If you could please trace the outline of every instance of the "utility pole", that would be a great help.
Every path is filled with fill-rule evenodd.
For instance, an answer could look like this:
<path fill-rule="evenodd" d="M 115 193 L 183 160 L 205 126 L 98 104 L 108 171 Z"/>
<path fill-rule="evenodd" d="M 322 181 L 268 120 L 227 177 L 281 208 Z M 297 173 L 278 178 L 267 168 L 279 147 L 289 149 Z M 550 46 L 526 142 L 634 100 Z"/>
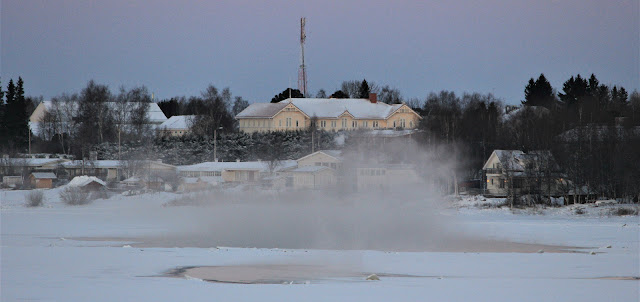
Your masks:
<path fill-rule="evenodd" d="M 214 161 L 216 162 L 218 161 L 217 154 L 217 130 L 219 130 L 223 129 L 223 127 L 219 127 L 214 129 Z"/>

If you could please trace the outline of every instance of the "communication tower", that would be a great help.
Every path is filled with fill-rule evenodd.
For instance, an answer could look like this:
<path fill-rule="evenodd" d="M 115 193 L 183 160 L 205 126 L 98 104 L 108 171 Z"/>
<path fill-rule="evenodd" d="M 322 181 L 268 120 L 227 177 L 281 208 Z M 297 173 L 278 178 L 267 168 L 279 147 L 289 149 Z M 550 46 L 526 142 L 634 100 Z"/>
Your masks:
<path fill-rule="evenodd" d="M 301 56 L 301 64 L 299 68 L 298 81 L 298 88 L 305 98 L 307 95 L 307 78 L 305 61 L 304 54 L 304 45 L 306 38 L 305 28 L 306 18 L 303 16 L 300 20 L 301 29 L 300 34 Z"/>

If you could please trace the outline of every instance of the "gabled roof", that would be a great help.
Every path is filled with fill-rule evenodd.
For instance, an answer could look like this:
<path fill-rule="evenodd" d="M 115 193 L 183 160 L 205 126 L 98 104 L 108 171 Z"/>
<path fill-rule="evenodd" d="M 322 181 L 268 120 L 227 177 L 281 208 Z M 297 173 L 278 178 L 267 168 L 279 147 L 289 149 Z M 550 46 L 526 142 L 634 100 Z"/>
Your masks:
<path fill-rule="evenodd" d="M 558 169 L 552 154 L 547 150 L 538 150 L 530 151 L 526 153 L 520 150 L 494 150 L 487 161 L 484 163 L 483 169 L 493 168 L 488 166 L 491 161 L 495 158 L 500 162 L 503 167 L 511 171 L 525 171 L 525 167 L 530 163 L 538 163 L 538 165 L 534 165 L 534 169 L 538 169 L 543 162 L 543 160 L 547 160 L 554 171 Z"/>
<path fill-rule="evenodd" d="M 36 179 L 55 179 L 57 178 L 55 174 L 52 172 L 33 172 L 31 175 Z"/>
<path fill-rule="evenodd" d="M 94 176 L 88 176 L 84 175 L 86 176 L 77 176 L 72 179 L 67 185 L 67 186 L 78 187 L 83 187 L 89 184 L 94 182 L 106 187 L 106 183 L 100 179 Z"/>
<path fill-rule="evenodd" d="M 315 152 L 302 157 L 303 158 L 299 158 L 297 161 L 303 160 L 314 155 L 319 154 L 317 153 L 322 153 L 326 155 L 341 161 L 343 160 L 342 153 L 342 151 L 340 150 L 320 150 Z"/>
<path fill-rule="evenodd" d="M 488 166 L 492 160 L 496 159 L 504 166 L 510 165 L 510 170 L 515 170 L 519 168 L 523 169 L 523 167 L 519 165 L 515 159 L 517 155 L 525 154 L 523 151 L 517 150 L 494 150 L 483 166 L 482 170 L 483 169 L 493 168 Z M 509 162 L 502 162 L 506 160 Z"/>
<path fill-rule="evenodd" d="M 195 118 L 195 115 L 182 115 L 180 116 L 173 116 L 171 117 L 160 125 L 157 127 L 161 130 L 185 130 L 189 129 L 191 124 Z"/>
<path fill-rule="evenodd" d="M 325 118 L 337 118 L 346 112 L 356 119 L 386 119 L 405 104 L 395 104 L 391 105 L 380 102 L 372 103 L 367 99 L 334 99 L 312 98 L 292 98 L 276 103 L 254 103 L 238 114 L 235 118 L 270 118 L 274 116 L 289 104 L 293 104 L 296 107 L 304 114 L 310 117 Z"/>
<path fill-rule="evenodd" d="M 277 103 L 255 103 L 250 105 L 241 112 L 236 115 L 236 118 L 261 118 L 272 117 L 282 110 L 288 104 L 283 102 Z"/>

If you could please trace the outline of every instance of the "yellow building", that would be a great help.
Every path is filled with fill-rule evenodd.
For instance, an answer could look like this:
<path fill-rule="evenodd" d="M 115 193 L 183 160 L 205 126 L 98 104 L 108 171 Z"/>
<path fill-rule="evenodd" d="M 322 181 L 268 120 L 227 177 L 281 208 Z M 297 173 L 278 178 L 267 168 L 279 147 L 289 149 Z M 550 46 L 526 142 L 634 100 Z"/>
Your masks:
<path fill-rule="evenodd" d="M 315 120 L 317 129 L 328 131 L 370 129 L 416 129 L 421 118 L 418 114 L 405 104 L 388 104 L 377 102 L 375 95 L 371 95 L 370 99 L 340 99 L 292 98 L 276 103 L 256 103 L 252 104 L 236 116 L 240 131 L 247 133 L 260 132 L 302 130 L 306 129 L 311 125 L 311 121 Z"/>

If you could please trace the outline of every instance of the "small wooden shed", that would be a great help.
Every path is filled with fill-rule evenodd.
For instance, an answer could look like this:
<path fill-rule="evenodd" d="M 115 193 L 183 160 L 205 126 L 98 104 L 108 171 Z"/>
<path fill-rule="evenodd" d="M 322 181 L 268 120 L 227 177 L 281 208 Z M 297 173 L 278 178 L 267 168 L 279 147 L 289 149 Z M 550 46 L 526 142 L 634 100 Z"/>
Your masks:
<path fill-rule="evenodd" d="M 34 172 L 29 175 L 29 178 L 31 185 L 38 189 L 45 189 L 52 188 L 53 186 L 53 180 L 58 178 L 56 176 L 53 172 Z"/>

